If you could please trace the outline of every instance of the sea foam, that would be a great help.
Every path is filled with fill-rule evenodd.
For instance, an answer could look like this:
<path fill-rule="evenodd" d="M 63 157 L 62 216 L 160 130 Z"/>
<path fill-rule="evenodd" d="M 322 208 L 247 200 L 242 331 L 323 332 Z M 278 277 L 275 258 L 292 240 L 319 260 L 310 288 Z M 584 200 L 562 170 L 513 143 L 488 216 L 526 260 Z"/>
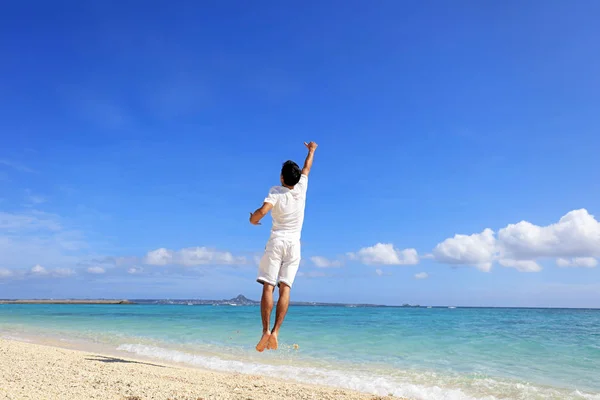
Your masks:
<path fill-rule="evenodd" d="M 173 362 L 181 363 L 213 370 L 268 376 L 284 379 L 290 379 L 305 383 L 316 384 L 337 387 L 379 395 L 391 395 L 419 400 L 491 400 L 516 398 L 523 399 L 573 399 L 600 400 L 600 395 L 592 395 L 576 391 L 571 393 L 559 391 L 549 388 L 532 386 L 514 382 L 503 382 L 488 378 L 480 380 L 476 383 L 470 382 L 471 388 L 476 391 L 481 390 L 485 393 L 501 391 L 497 396 L 491 395 L 478 396 L 467 393 L 459 387 L 448 387 L 441 377 L 438 381 L 432 380 L 429 385 L 424 385 L 398 380 L 393 377 L 380 376 L 358 371 L 348 371 L 301 366 L 279 365 L 266 364 L 248 361 L 228 360 L 213 356 L 208 356 L 159 347 L 140 344 L 121 344 L 117 350 L 133 353 L 141 356 Z M 517 392 L 519 397 L 513 397 Z"/>

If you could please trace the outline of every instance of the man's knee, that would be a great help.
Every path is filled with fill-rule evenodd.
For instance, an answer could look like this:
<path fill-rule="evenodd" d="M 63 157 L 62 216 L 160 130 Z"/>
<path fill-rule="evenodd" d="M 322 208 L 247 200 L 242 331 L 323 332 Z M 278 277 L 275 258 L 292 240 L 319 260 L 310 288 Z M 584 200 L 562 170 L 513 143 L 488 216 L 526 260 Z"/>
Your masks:
<path fill-rule="evenodd" d="M 270 293 L 268 292 L 273 293 L 276 287 L 270 284 L 265 282 L 261 282 L 263 285 L 263 292 Z"/>
<path fill-rule="evenodd" d="M 283 282 L 280 282 L 279 285 L 279 291 L 280 295 L 283 294 L 287 294 L 291 291 L 291 287 L 287 284 Z"/>

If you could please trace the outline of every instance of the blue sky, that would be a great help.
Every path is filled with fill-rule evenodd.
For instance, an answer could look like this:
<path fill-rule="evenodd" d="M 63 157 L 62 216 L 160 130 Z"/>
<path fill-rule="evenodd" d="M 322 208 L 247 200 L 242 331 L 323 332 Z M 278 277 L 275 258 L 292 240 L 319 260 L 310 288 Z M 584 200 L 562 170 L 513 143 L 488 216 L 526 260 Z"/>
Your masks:
<path fill-rule="evenodd" d="M 594 1 L 422 2 L 230 2 L 9 2 L 2 3 L 0 24 L 0 298 L 36 297 L 229 298 L 241 293 L 257 299 L 256 261 L 268 237 L 269 219 L 260 228 L 248 224 L 248 212 L 259 207 L 270 186 L 278 184 L 279 165 L 288 158 L 301 163 L 305 155 L 304 140 L 319 142 L 309 189 L 303 241 L 303 263 L 294 288 L 294 300 L 475 305 L 600 307 L 600 225 L 598 221 L 600 190 L 600 46 L 599 3 Z"/>

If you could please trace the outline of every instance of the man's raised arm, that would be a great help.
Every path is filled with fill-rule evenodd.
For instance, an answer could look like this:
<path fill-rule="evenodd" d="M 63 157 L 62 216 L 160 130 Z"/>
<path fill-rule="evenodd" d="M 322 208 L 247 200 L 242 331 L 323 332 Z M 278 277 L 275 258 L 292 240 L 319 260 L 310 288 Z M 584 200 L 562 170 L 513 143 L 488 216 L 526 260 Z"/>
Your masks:
<path fill-rule="evenodd" d="M 305 162 L 301 172 L 304 175 L 308 176 L 310 172 L 313 163 L 314 153 L 316 149 L 319 146 L 314 142 L 305 143 L 303 144 L 307 147 L 308 151 L 308 154 L 305 160 Z"/>

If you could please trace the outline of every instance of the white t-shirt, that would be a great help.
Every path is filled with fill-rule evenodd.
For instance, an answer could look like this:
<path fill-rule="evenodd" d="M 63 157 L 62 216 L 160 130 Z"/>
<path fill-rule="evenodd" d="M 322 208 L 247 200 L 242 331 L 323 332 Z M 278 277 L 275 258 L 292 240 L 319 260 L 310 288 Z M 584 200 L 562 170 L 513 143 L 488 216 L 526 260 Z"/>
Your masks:
<path fill-rule="evenodd" d="M 306 175 L 302 174 L 298 183 L 291 189 L 281 186 L 272 187 L 264 201 L 273 205 L 272 212 L 271 210 L 273 223 L 271 231 L 271 238 L 286 238 L 292 240 L 299 240 L 301 236 L 301 232 L 303 224 L 308 178 Z"/>

